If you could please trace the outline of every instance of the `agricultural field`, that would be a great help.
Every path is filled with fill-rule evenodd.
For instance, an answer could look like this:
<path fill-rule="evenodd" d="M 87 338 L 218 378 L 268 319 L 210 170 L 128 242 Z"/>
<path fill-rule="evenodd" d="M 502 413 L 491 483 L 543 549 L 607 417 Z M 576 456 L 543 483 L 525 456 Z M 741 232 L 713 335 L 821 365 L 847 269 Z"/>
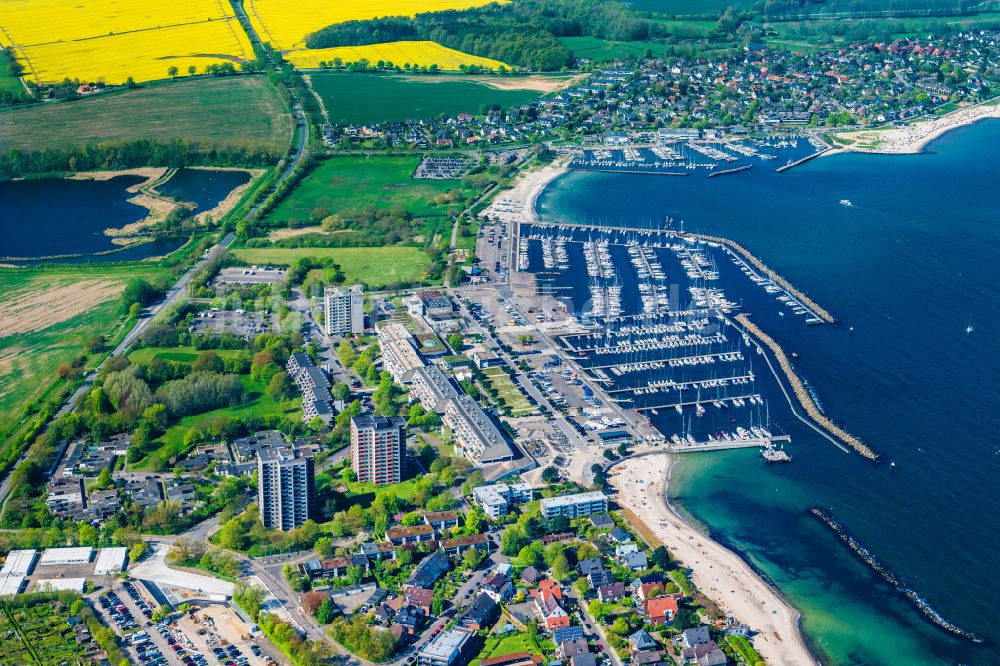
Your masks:
<path fill-rule="evenodd" d="M 151 281 L 161 276 L 165 269 L 141 264 L 126 268 L 79 265 L 64 265 L 41 268 L 0 268 L 0 293 L 5 294 L 0 304 L 0 441 L 5 441 L 18 426 L 26 407 L 49 396 L 54 390 L 67 385 L 67 380 L 57 378 L 56 369 L 82 353 L 85 342 L 96 335 L 103 335 L 112 340 L 124 334 L 128 323 L 122 313 L 118 297 L 128 280 L 139 276 Z"/>
<path fill-rule="evenodd" d="M 0 47 L 12 48 L 23 68 L 25 79 L 35 83 L 58 83 L 66 79 L 122 85 L 130 76 L 137 82 L 169 78 L 169 68 L 177 68 L 177 74 L 188 75 L 191 67 L 198 73 L 203 73 L 207 67 L 231 64 L 238 68 L 241 62 L 255 59 L 253 49 L 231 6 L 220 0 L 179 0 L 168 3 L 148 3 L 137 0 L 91 0 L 85 3 L 67 3 L 63 0 L 0 0 Z"/>
<path fill-rule="evenodd" d="M 716 14 L 721 13 L 726 7 L 731 5 L 737 8 L 745 8 L 753 4 L 752 0 L 624 0 L 624 4 L 636 11 L 643 12 L 652 12 L 674 16 Z"/>
<path fill-rule="evenodd" d="M 410 246 L 387 246 L 383 247 L 305 248 L 244 248 L 232 250 L 235 256 L 248 264 L 290 265 L 301 257 L 330 258 L 341 267 L 348 284 L 361 282 L 373 287 L 381 287 L 400 282 L 412 283 L 425 279 L 432 266 L 429 256 L 421 249 Z"/>
<path fill-rule="evenodd" d="M 496 60 L 464 53 L 441 45 L 432 41 L 399 41 L 393 42 L 361 46 L 349 46 L 320 49 L 307 49 L 291 51 L 285 54 L 285 58 L 299 69 L 320 68 L 323 63 L 334 63 L 339 59 L 343 64 L 356 63 L 366 59 L 371 65 L 381 61 L 401 66 L 412 65 L 423 67 L 434 65 L 443 70 L 459 70 L 462 65 L 479 67 L 488 69 L 511 68 L 511 66 Z"/>
<path fill-rule="evenodd" d="M 448 208 L 434 202 L 435 198 L 452 190 L 463 188 L 459 180 L 414 180 L 412 176 L 421 158 L 416 156 L 410 157 L 371 156 L 367 157 L 335 157 L 321 162 L 268 217 L 269 224 L 282 225 L 291 220 L 311 218 L 313 210 L 321 209 L 334 213 L 360 210 L 370 206 L 376 209 L 401 209 L 416 217 L 445 215 Z"/>
<path fill-rule="evenodd" d="M 480 114 L 483 106 L 497 104 L 503 107 L 516 106 L 538 100 L 542 93 L 536 90 L 515 88 L 518 79 L 502 79 L 512 87 L 498 88 L 488 83 L 459 76 L 413 76 L 341 72 L 343 73 L 317 73 L 310 75 L 311 87 L 322 98 L 332 122 L 362 124 L 400 121 L 412 118 L 431 118 L 442 114 L 453 116 L 462 113 Z M 560 80 L 569 81 L 564 76 Z"/>
<path fill-rule="evenodd" d="M 405 0 L 379 0 L 375 2 L 366 2 L 362 0 L 344 0 L 340 2 L 331 2 L 327 0 L 243 0 L 245 10 L 254 29 L 263 41 L 270 43 L 273 48 L 283 51 L 305 48 L 306 35 L 330 25 L 355 20 L 362 20 L 388 16 L 412 16 L 418 13 L 470 8 L 488 4 L 488 0 L 422 0 L 418 3 Z"/>
<path fill-rule="evenodd" d="M 291 143 L 294 124 L 286 104 L 272 84 L 263 76 L 242 76 L 169 82 L 134 90 L 117 91 L 75 101 L 0 111 L 0 151 L 58 149 L 105 141 L 124 141 L 145 138 L 162 140 L 193 139 L 216 145 L 265 144 L 282 153 Z"/>
<path fill-rule="evenodd" d="M 587 58 L 598 61 L 603 61 L 621 59 L 632 59 L 644 56 L 648 50 L 655 56 L 660 56 L 670 47 L 666 44 L 646 41 L 632 41 L 626 42 L 606 40 L 594 37 L 586 36 L 582 37 L 566 37 L 559 39 L 577 58 Z"/>

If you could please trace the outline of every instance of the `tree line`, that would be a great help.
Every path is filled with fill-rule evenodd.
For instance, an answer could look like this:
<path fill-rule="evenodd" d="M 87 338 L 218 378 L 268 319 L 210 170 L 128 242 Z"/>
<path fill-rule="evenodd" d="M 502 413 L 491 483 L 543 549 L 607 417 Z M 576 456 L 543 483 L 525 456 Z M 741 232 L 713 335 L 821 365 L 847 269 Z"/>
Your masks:
<path fill-rule="evenodd" d="M 111 141 L 88 144 L 67 148 L 26 151 L 17 148 L 0 155 L 0 181 L 36 174 L 98 170 L 114 170 L 147 166 L 180 167 L 206 165 L 245 167 L 271 166 L 280 159 L 282 151 L 266 144 L 254 143 L 219 145 L 192 139 L 176 139 L 165 142 L 145 138 L 119 142 Z"/>
<path fill-rule="evenodd" d="M 539 0 L 532 2 L 491 4 L 476 8 L 418 14 L 413 17 L 389 17 L 347 22 L 329 26 L 307 36 L 306 43 L 311 48 L 364 45 L 405 40 L 430 40 L 460 51 L 539 71 L 552 71 L 573 65 L 573 54 L 558 39 L 562 37 L 588 36 L 611 40 L 634 41 L 668 36 L 667 30 L 654 21 L 638 15 L 622 4 L 597 0 Z"/>

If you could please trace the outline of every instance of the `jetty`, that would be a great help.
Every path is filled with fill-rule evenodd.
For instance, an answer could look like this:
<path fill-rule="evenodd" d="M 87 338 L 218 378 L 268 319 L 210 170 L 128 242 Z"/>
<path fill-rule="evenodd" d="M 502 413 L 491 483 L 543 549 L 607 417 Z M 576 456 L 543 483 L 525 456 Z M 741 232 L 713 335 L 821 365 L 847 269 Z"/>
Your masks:
<path fill-rule="evenodd" d="M 766 275 L 790 295 L 797 300 L 807 309 L 814 313 L 817 317 L 830 324 L 836 324 L 837 320 L 828 312 L 803 293 L 794 287 L 791 283 L 765 264 L 746 249 L 734 241 L 725 238 L 701 234 L 687 234 L 686 237 L 720 244 L 727 249 L 738 254 L 751 263 L 754 268 Z"/>
<path fill-rule="evenodd" d="M 747 332 L 767 346 L 771 350 L 787 378 L 800 404 L 814 422 L 830 434 L 869 460 L 878 461 L 879 457 L 873 450 L 857 438 L 835 424 L 821 412 L 812 399 L 803 382 L 793 368 L 783 349 L 775 341 L 749 320 L 748 315 L 744 313 L 734 317 L 735 321 L 744 327 Z"/>
<path fill-rule="evenodd" d="M 800 159 L 775 169 L 775 173 L 781 173 L 794 167 L 803 164 L 820 156 L 831 149 L 827 147 Z"/>
<path fill-rule="evenodd" d="M 712 178 L 725 175 L 733 174 L 748 170 L 754 166 L 751 164 L 747 164 L 735 168 L 718 171 L 714 171 L 708 175 L 708 178 Z"/>
<path fill-rule="evenodd" d="M 817 507 L 813 507 L 809 509 L 810 514 L 832 531 L 839 539 L 845 543 L 858 558 L 890 585 L 894 587 L 910 600 L 922 614 L 938 627 L 956 636 L 978 643 L 984 642 L 983 638 L 972 632 L 963 629 L 948 621 L 938 612 L 921 596 L 917 592 L 910 588 L 857 539 L 850 534 L 844 526 L 829 513 Z"/>

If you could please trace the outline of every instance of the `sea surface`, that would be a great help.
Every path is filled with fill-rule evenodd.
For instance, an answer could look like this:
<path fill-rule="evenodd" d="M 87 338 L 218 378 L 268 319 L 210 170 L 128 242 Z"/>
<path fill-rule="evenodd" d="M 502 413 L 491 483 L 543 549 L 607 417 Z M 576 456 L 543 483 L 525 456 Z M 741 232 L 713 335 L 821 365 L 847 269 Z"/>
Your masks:
<path fill-rule="evenodd" d="M 814 389 L 828 416 L 874 448 L 884 459 L 879 465 L 843 452 L 793 418 L 761 361 L 755 364 L 777 428 L 792 435 L 790 465 L 764 466 L 754 450 L 685 454 L 673 471 L 670 500 L 690 519 L 743 556 L 801 611 L 804 635 L 824 664 L 1000 664 L 1000 627 L 995 603 L 1000 596 L 1000 333 L 1000 263 L 996 260 L 1000 234 L 1000 122 L 987 121 L 946 134 L 920 155 L 892 156 L 844 154 L 820 158 L 777 175 L 772 161 L 742 173 L 707 179 L 702 171 L 687 177 L 571 172 L 545 189 L 537 204 L 544 220 L 601 222 L 629 226 L 658 225 L 668 214 L 686 229 L 728 237 L 742 244 L 838 318 L 840 326 L 809 326 L 747 280 L 726 261 L 719 266 L 728 294 L 789 352 L 798 352 L 797 369 Z M 981 646 L 952 636 L 935 627 L 900 594 L 861 564 L 846 546 L 806 512 L 811 505 L 829 509 L 847 529 L 948 620 L 987 639 Z M 656 424 L 669 430 L 671 417 L 663 415 Z"/>

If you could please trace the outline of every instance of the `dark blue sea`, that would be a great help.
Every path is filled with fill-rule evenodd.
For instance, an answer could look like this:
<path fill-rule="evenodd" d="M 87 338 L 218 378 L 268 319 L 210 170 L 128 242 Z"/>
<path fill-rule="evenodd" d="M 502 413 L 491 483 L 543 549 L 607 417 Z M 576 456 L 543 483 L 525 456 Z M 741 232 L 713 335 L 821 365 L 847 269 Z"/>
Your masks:
<path fill-rule="evenodd" d="M 819 658 L 827 664 L 1000 664 L 1000 632 L 996 602 L 1000 595 L 1000 317 L 998 245 L 1000 238 L 1000 122 L 988 121 L 944 135 L 922 155 L 886 156 L 845 154 L 823 157 L 778 175 L 772 161 L 745 172 L 709 179 L 701 171 L 685 177 L 572 172 L 548 187 L 537 203 L 544 220 L 601 222 L 627 226 L 656 226 L 669 214 L 687 230 L 728 237 L 743 245 L 838 318 L 840 326 L 809 326 L 751 283 L 741 284 L 730 263 L 719 266 L 729 296 L 787 350 L 800 355 L 795 367 L 814 389 L 827 415 L 875 449 L 884 459 L 879 465 L 845 453 L 784 413 L 765 372 L 758 372 L 761 390 L 770 394 L 771 417 L 792 436 L 790 465 L 764 466 L 754 450 L 683 455 L 672 476 L 671 500 L 715 538 L 739 552 L 801 611 L 804 634 Z M 806 513 L 809 506 L 826 507 L 885 564 L 951 622 L 988 639 L 982 646 L 954 637 L 930 624 L 902 595 L 864 567 L 840 541 Z M 586 279 L 570 291 L 584 299 Z"/>

